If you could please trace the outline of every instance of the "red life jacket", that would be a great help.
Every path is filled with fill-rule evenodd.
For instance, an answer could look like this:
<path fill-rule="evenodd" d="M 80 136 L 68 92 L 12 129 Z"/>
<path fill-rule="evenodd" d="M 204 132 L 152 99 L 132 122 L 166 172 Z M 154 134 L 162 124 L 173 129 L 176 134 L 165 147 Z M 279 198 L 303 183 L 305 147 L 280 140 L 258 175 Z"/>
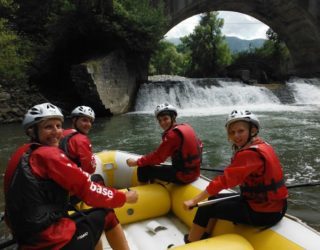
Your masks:
<path fill-rule="evenodd" d="M 69 130 L 65 130 L 64 132 L 64 136 L 60 141 L 59 146 L 60 150 L 61 148 L 70 160 L 71 159 L 74 163 L 76 163 L 79 168 L 81 165 L 79 157 L 72 157 L 70 153 L 68 147 L 70 138 L 80 133 L 72 129 Z"/>
<path fill-rule="evenodd" d="M 181 175 L 179 179 L 189 182 L 194 180 L 199 177 L 200 173 L 200 167 L 202 159 L 202 151 L 203 145 L 200 139 L 197 137 L 195 132 L 191 126 L 187 124 L 179 124 L 172 129 L 177 132 L 181 137 L 181 143 L 180 147 L 172 156 L 172 165 L 183 173 L 177 175 Z"/>
<path fill-rule="evenodd" d="M 32 144 L 29 149 L 21 158 L 16 169 L 8 190 L 6 194 L 6 215 L 14 235 L 19 243 L 26 244 L 32 244 L 37 242 L 37 234 L 47 228 L 54 223 L 67 214 L 68 192 L 53 181 L 48 179 L 42 179 L 35 177 L 31 170 L 29 158 L 33 151 L 42 146 L 37 144 Z"/>
<path fill-rule="evenodd" d="M 242 195 L 249 200 L 254 200 L 258 202 L 272 201 L 286 199 L 288 195 L 288 191 L 285 185 L 282 168 L 281 164 L 277 156 L 272 147 L 268 144 L 264 142 L 259 144 L 253 145 L 244 150 L 254 150 L 258 152 L 261 156 L 264 161 L 264 167 L 261 171 L 252 173 L 245 181 L 240 187 Z"/>

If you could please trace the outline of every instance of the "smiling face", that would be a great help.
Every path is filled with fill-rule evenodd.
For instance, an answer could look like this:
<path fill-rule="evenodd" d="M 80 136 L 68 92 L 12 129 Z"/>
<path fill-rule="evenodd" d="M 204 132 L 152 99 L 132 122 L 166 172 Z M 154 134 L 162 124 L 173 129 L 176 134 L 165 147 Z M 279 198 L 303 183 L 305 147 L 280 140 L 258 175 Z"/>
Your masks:
<path fill-rule="evenodd" d="M 158 119 L 159 124 L 161 128 L 165 131 L 169 129 L 174 125 L 175 121 L 173 121 L 170 115 L 159 115 L 157 119 Z"/>
<path fill-rule="evenodd" d="M 52 119 L 47 119 L 39 123 L 37 126 L 38 133 L 39 143 L 44 145 L 57 147 L 59 146 L 59 142 L 62 137 L 62 130 L 63 132 L 62 126 L 62 122 L 60 119 L 56 118 L 50 118 Z"/>
<path fill-rule="evenodd" d="M 229 125 L 228 132 L 228 136 L 229 140 L 239 148 L 240 148 L 246 145 L 249 139 L 250 134 L 250 130 L 250 126 L 248 122 L 241 121 L 237 121 Z M 253 127 L 252 130 L 257 129 Z M 253 131 L 251 131 L 251 132 L 255 132 Z"/>
<path fill-rule="evenodd" d="M 91 129 L 92 125 L 93 122 L 91 118 L 83 116 L 78 117 L 74 118 L 73 123 L 75 129 L 79 132 L 83 134 L 87 135 Z"/>

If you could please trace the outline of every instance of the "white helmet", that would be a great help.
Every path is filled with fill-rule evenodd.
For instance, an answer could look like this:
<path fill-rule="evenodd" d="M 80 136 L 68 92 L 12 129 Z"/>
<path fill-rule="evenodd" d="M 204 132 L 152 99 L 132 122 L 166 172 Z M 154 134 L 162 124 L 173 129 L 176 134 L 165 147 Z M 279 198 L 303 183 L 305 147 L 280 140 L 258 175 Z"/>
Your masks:
<path fill-rule="evenodd" d="M 247 110 L 233 110 L 228 116 L 226 120 L 225 128 L 228 129 L 231 123 L 238 121 L 245 121 L 251 123 L 256 126 L 259 131 L 260 127 L 260 123 L 257 117 L 251 112 Z"/>
<path fill-rule="evenodd" d="M 56 106 L 50 103 L 43 103 L 34 106 L 28 110 L 24 117 L 22 124 L 24 129 L 26 130 L 32 126 L 36 124 L 45 119 L 52 118 L 58 118 L 62 120 L 63 122 L 63 115 L 60 109 Z"/>
<path fill-rule="evenodd" d="M 175 114 L 173 115 L 177 116 L 177 111 L 175 107 L 167 103 L 163 103 L 163 104 L 158 105 L 155 109 L 154 113 L 157 118 L 160 114 L 164 113 L 162 114 L 170 114 L 168 115 Z"/>
<path fill-rule="evenodd" d="M 75 108 L 71 113 L 71 117 L 74 117 L 83 116 L 91 118 L 94 122 L 95 118 L 95 113 L 92 108 L 91 108 L 87 106 L 79 106 Z"/>

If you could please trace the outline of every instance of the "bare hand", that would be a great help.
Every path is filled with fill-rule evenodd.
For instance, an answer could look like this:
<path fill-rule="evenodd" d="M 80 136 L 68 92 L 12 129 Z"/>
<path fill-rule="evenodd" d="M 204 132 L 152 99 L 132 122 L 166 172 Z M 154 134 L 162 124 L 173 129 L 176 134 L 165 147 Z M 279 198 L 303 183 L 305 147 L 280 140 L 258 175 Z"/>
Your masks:
<path fill-rule="evenodd" d="M 126 160 L 126 162 L 129 167 L 136 166 L 137 166 L 137 161 L 131 158 L 130 158 Z"/>
<path fill-rule="evenodd" d="M 198 204 L 193 201 L 195 200 L 188 200 L 183 202 L 183 206 L 185 210 L 189 210 L 193 208 L 193 207 L 197 205 Z"/>
<path fill-rule="evenodd" d="M 126 195 L 126 202 L 129 203 L 136 203 L 138 199 L 138 194 L 135 190 L 131 190 L 125 193 Z"/>

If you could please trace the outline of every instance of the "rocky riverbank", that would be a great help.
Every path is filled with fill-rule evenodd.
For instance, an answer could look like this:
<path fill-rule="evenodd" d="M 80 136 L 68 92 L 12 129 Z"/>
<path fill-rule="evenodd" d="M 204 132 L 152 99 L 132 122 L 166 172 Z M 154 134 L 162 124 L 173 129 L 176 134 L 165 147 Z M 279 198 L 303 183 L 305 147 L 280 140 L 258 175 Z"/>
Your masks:
<path fill-rule="evenodd" d="M 0 85 L 0 124 L 7 123 L 17 122 L 21 122 L 23 118 L 24 113 L 32 106 L 36 104 L 48 101 L 45 97 L 40 94 L 38 89 L 34 87 L 29 88 L 25 86 L 8 87 Z"/>

